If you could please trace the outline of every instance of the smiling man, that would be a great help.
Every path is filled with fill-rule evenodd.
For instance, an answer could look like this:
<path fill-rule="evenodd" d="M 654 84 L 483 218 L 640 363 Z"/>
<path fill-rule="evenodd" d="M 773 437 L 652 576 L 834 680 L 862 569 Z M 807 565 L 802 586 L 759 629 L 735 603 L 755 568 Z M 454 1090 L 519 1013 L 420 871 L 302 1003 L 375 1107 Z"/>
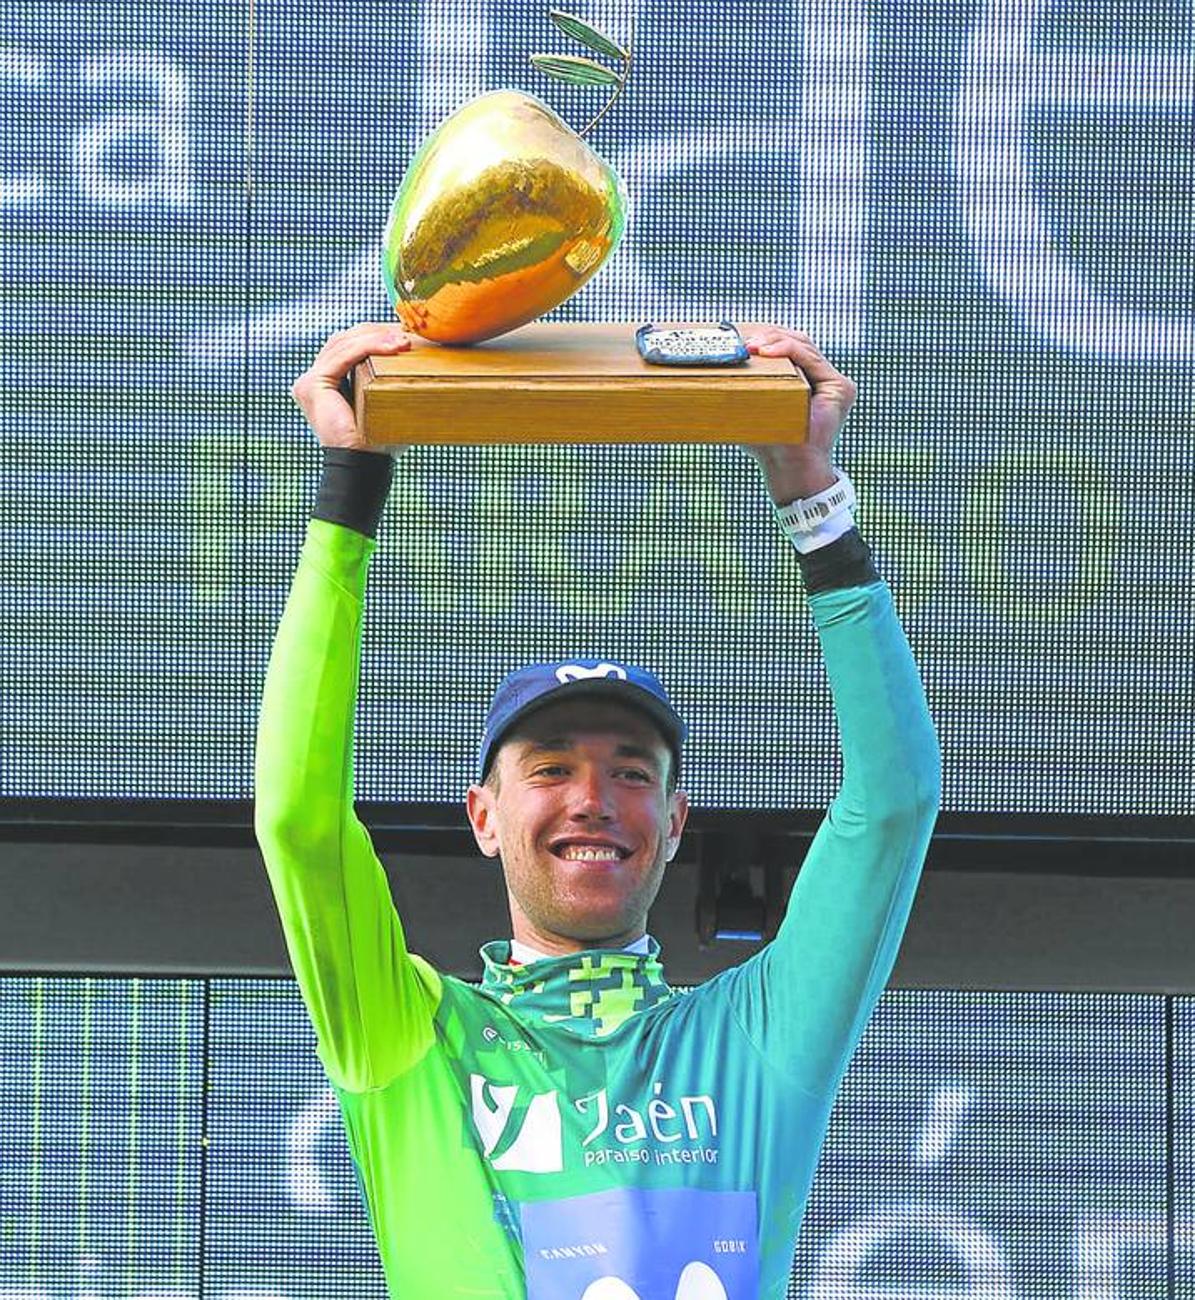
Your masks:
<path fill-rule="evenodd" d="M 687 796 L 676 788 L 683 727 L 658 680 L 643 670 L 608 663 L 556 664 L 532 666 L 508 677 L 497 693 L 486 725 L 479 766 L 483 781 L 468 791 L 467 809 L 480 849 L 501 859 L 508 892 L 514 937 L 538 953 L 559 955 L 587 945 L 615 949 L 640 940 L 665 867 L 677 849 L 687 813 Z"/>
<path fill-rule="evenodd" d="M 267 674 L 257 748 L 257 832 L 321 1060 L 338 1097 L 390 1291 L 395 1300 L 485 1297 L 524 1300 L 779 1300 L 786 1292 L 794 1243 L 838 1085 L 895 960 L 938 808 L 941 763 L 920 680 L 891 602 L 849 513 L 854 494 L 831 457 L 855 390 L 803 334 L 768 327 L 747 341 L 751 351 L 792 358 L 814 387 L 807 442 L 755 449 L 782 529 L 794 544 L 833 692 L 845 777 L 802 866 L 777 938 L 757 955 L 681 997 L 668 986 L 646 918 L 683 831 L 689 805 L 679 781 L 686 728 L 656 676 L 631 664 L 586 659 L 528 666 L 499 684 L 486 720 L 466 811 L 481 852 L 500 859 L 508 893 L 512 936 L 485 944 L 480 987 L 440 973 L 410 951 L 383 870 L 353 809 L 352 738 L 367 565 L 393 470 L 392 457 L 365 450 L 338 386 L 364 356 L 408 348 L 401 330 L 369 324 L 333 337 L 292 390 L 325 449 L 321 486 Z"/>

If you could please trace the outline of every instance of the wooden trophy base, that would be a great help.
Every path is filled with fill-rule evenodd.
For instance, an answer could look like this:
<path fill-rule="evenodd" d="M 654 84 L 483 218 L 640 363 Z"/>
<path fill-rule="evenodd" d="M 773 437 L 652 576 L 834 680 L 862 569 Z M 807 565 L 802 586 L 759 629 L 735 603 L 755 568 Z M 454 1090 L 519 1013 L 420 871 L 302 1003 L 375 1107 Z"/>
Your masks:
<path fill-rule="evenodd" d="M 378 446 L 401 442 L 425 444 L 635 442 L 795 443 L 807 437 L 810 391 L 805 378 L 789 359 L 753 355 L 745 365 L 722 367 L 663 366 L 645 363 L 636 350 L 634 324 L 532 324 L 472 346 L 445 346 L 412 335 L 412 349 L 393 355 L 370 357 L 356 369 L 354 380 L 356 418 L 367 442 Z M 740 325 L 744 337 L 755 326 Z"/>

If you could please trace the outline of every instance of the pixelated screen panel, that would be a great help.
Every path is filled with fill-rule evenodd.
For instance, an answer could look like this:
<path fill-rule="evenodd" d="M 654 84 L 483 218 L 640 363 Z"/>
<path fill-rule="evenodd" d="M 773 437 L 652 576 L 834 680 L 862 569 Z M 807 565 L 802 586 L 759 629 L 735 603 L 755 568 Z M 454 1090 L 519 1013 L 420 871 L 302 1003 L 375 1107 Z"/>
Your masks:
<path fill-rule="evenodd" d="M 1165 1300 L 1195 1296 L 1191 1257 L 1193 1035 L 1191 1000 L 1146 996 L 898 991 L 885 994 L 844 1081 L 796 1250 L 789 1294 L 794 1300 L 991 1297 L 1007 1300 Z M 4 1294 L 60 1299 L 149 1295 L 384 1300 L 382 1279 L 333 1094 L 325 1081 L 295 984 L 284 980 L 155 980 L 8 977 L 0 981 L 0 1281 Z"/>
<path fill-rule="evenodd" d="M 734 319 L 808 328 L 861 390 L 839 451 L 860 492 L 859 522 L 898 598 L 944 746 L 946 809 L 983 813 L 1188 814 L 1193 810 L 1190 556 L 1193 368 L 1192 9 L 1178 0 L 905 6 L 759 0 L 746 7 L 699 2 L 584 4 L 577 11 L 635 45 L 633 80 L 590 139 L 630 192 L 628 234 L 610 262 L 554 320 Z M 531 51 L 581 52 L 526 0 L 255 4 L 4 0 L 0 27 L 0 198 L 5 246 L 3 430 L 1 796 L 247 798 L 261 677 L 319 471 L 316 448 L 287 391 L 331 330 L 389 313 L 379 269 L 380 233 L 401 174 L 425 135 L 471 95 L 508 84 L 540 95 L 578 129 L 601 107 L 603 91 L 549 82 L 528 64 Z M 414 450 L 401 461 L 370 582 L 357 777 L 364 800 L 458 801 L 467 784 L 487 698 L 504 672 L 531 659 L 592 656 L 632 659 L 660 672 L 692 728 L 687 784 L 705 807 L 824 807 L 840 776 L 830 704 L 793 556 L 774 527 L 754 464 L 736 447 L 587 446 L 581 409 L 575 447 Z"/>

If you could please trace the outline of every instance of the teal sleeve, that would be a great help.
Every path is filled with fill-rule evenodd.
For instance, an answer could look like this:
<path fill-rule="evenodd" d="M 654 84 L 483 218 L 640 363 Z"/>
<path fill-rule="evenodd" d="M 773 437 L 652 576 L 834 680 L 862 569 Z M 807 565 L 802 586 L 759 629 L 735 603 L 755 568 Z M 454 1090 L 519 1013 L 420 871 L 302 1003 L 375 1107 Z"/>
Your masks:
<path fill-rule="evenodd" d="M 432 1015 L 440 994 L 439 976 L 418 958 L 410 958 L 385 873 L 353 808 L 352 753 L 365 579 L 373 541 L 337 524 L 312 519 L 274 645 L 264 687 L 255 758 L 255 829 L 281 920 L 292 965 L 316 1033 L 319 1054 L 330 1079 L 345 1090 L 360 1091 L 383 1086 L 421 1058 L 433 1041 Z"/>
<path fill-rule="evenodd" d="M 832 691 L 843 758 L 843 782 L 806 855 L 776 939 L 741 969 L 732 984 L 734 1009 L 750 1039 L 772 1064 L 810 1094 L 832 1096 L 890 974 L 914 898 L 940 801 L 941 765 L 938 745 L 920 677 L 885 583 L 818 593 L 810 601 Z"/>

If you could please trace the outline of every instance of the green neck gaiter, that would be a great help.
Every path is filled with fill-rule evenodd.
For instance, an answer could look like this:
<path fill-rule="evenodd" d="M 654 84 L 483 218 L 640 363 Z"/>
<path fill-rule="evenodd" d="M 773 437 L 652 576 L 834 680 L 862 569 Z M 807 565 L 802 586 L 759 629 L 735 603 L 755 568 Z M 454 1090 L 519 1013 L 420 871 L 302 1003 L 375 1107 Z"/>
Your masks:
<path fill-rule="evenodd" d="M 635 1014 L 645 1011 L 674 994 L 664 979 L 657 941 L 651 940 L 646 956 L 607 949 L 593 949 L 518 965 L 510 965 L 510 942 L 502 939 L 484 945 L 479 952 L 485 965 L 482 987 L 522 1017 L 546 1024 L 559 1024 L 581 1037 L 600 1038 L 611 1034 Z"/>

